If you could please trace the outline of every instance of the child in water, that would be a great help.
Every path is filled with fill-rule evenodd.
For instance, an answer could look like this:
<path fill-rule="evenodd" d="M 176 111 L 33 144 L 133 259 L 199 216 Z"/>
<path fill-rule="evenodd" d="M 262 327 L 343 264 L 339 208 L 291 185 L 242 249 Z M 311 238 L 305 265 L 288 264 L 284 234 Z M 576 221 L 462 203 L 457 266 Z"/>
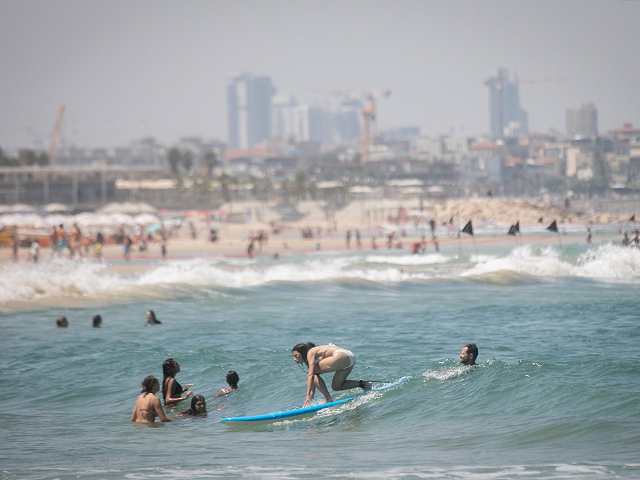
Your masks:
<path fill-rule="evenodd" d="M 190 408 L 178 414 L 177 416 L 191 416 L 206 415 L 207 412 L 206 403 L 204 396 L 197 394 L 199 395 L 195 395 L 192 399 Z"/>

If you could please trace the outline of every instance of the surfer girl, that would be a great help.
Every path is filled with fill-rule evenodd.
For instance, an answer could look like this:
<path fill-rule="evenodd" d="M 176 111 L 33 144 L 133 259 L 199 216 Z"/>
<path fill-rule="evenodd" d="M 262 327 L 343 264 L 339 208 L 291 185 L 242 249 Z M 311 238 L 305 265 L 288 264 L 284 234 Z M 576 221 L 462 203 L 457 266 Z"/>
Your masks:
<path fill-rule="evenodd" d="M 174 359 L 169 357 L 163 364 L 163 372 L 164 376 L 163 380 L 162 389 L 163 397 L 165 405 L 173 405 L 184 400 L 195 393 L 187 389 L 194 384 L 187 384 L 184 388 L 179 384 L 175 378 L 175 375 L 180 372 L 180 364 Z M 184 397 L 179 396 L 183 393 L 185 393 Z"/>
<path fill-rule="evenodd" d="M 160 401 L 156 395 L 160 388 L 158 379 L 154 376 L 147 376 L 142 382 L 142 389 L 134 407 L 131 419 L 132 422 L 137 422 L 154 423 L 156 415 L 162 422 L 171 422 L 172 420 L 166 416 L 162 408 Z"/>
<path fill-rule="evenodd" d="M 350 351 L 332 344 L 316 346 L 310 342 L 295 345 L 292 350 L 294 361 L 300 365 L 306 364 L 308 368 L 307 393 L 303 407 L 309 406 L 314 396 L 316 388 L 324 395 L 326 404 L 333 400 L 320 374 L 335 372 L 331 386 L 334 391 L 346 390 L 359 387 L 365 390 L 371 389 L 371 382 L 360 380 L 346 380 L 356 362 L 355 355 Z"/>

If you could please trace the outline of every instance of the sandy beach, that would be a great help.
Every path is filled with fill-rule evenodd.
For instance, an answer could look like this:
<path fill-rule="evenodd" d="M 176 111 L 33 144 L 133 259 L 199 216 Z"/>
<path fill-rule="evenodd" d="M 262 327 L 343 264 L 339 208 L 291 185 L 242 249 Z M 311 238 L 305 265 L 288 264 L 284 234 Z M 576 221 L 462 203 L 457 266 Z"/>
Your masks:
<path fill-rule="evenodd" d="M 443 248 L 450 242 L 510 242 L 513 238 L 506 236 L 509 226 L 519 221 L 521 229 L 525 230 L 528 226 L 546 226 L 556 219 L 560 230 L 565 226 L 591 225 L 595 230 L 609 226 L 607 234 L 610 239 L 617 239 L 616 224 L 626 224 L 633 212 L 623 214 L 601 213 L 590 215 L 518 199 L 472 198 L 435 201 L 405 200 L 357 200 L 334 212 L 326 212 L 325 202 L 313 201 L 298 202 L 297 209 L 304 217 L 297 221 L 282 221 L 272 205 L 259 202 L 238 202 L 223 205 L 220 209 L 230 212 L 260 212 L 261 220 L 242 223 L 207 223 L 204 215 L 195 210 L 186 219 L 195 226 L 196 238 L 192 238 L 188 228 L 184 226 L 167 242 L 167 258 L 189 258 L 201 256 L 247 256 L 250 240 L 261 231 L 268 232 L 268 241 L 260 247 L 256 242 L 253 255 L 271 256 L 306 252 L 357 249 L 356 230 L 361 234 L 361 249 L 372 249 L 374 238 L 377 248 L 387 248 L 387 235 L 395 230 L 394 249 L 399 241 L 403 248 L 410 249 L 412 244 L 421 240 L 422 233 L 427 233 L 427 240 L 431 240 L 430 229 L 424 230 L 425 223 L 433 217 L 438 226 L 438 241 Z M 475 228 L 490 224 L 504 227 L 504 234 L 475 239 L 463 234 L 459 240 L 455 232 L 470 220 Z M 146 252 L 141 252 L 134 246 L 130 259 L 161 259 L 160 243 L 150 243 Z M 103 245 L 103 259 L 123 259 L 122 245 Z M 555 236 L 522 234 L 525 241 L 556 242 Z M 12 256 L 11 248 L 1 248 L 0 261 L 10 261 Z M 209 228 L 217 228 L 220 240 L 214 242 L 209 241 Z M 20 248 L 19 258 L 25 260 L 30 258 L 29 248 Z M 40 258 L 51 256 L 51 248 L 45 247 L 40 250 Z M 122 265 L 114 268 L 124 271 L 141 267 Z M 310 229 L 313 238 L 303 238 L 303 229 Z M 423 228 L 418 232 L 414 227 L 419 220 Z M 346 241 L 347 231 L 351 232 L 349 246 Z M 429 242 L 427 249 L 431 251 L 435 247 Z M 390 218 L 397 218 L 398 222 L 390 222 Z M 91 250 L 86 256 L 92 256 Z"/>

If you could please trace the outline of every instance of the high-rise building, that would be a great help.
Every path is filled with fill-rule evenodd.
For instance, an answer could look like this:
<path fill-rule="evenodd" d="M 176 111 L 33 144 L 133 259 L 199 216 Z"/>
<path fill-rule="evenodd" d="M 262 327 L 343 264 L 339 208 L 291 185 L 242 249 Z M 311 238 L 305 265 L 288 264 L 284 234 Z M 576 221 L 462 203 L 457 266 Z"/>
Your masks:
<path fill-rule="evenodd" d="M 275 138 L 283 138 L 296 137 L 298 133 L 297 122 L 296 120 L 298 104 L 295 98 L 289 95 L 280 95 L 272 97 L 271 130 L 271 136 Z"/>
<path fill-rule="evenodd" d="M 598 126 L 597 111 L 595 107 L 592 103 L 584 104 L 580 109 L 567 109 L 566 117 L 567 125 L 567 137 L 572 138 L 578 137 L 587 138 L 596 138 L 598 135 Z"/>
<path fill-rule="evenodd" d="M 485 83 L 489 88 L 491 134 L 497 137 L 510 136 L 516 136 L 529 133 L 528 120 L 528 113 L 520 105 L 518 80 L 511 81 L 509 78 L 509 72 L 505 69 L 498 69 L 498 76 L 489 78 Z"/>
<path fill-rule="evenodd" d="M 227 91 L 228 107 L 229 149 L 254 147 L 271 136 L 271 100 L 276 92 L 270 77 L 255 77 L 249 74 L 244 74 L 232 78 Z"/>
<path fill-rule="evenodd" d="M 355 99 L 346 99 L 340 104 L 339 112 L 334 115 L 334 126 L 337 136 L 339 142 L 349 144 L 353 138 L 362 136 L 361 116 L 364 107 L 362 101 Z"/>

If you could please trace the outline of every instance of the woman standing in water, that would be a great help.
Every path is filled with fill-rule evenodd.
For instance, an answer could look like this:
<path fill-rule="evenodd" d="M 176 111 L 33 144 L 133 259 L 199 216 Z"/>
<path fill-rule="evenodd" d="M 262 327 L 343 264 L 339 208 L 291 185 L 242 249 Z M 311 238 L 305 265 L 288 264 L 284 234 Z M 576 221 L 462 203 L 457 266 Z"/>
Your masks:
<path fill-rule="evenodd" d="M 159 400 L 155 395 L 160 389 L 158 379 L 154 376 L 147 376 L 142 382 L 142 387 L 141 394 L 138 398 L 134 407 L 131 419 L 134 422 L 154 423 L 156 415 L 162 422 L 169 422 L 174 421 L 165 415 Z"/>
<path fill-rule="evenodd" d="M 163 364 L 163 379 L 162 390 L 164 402 L 165 405 L 173 405 L 181 401 L 185 400 L 195 392 L 188 390 L 194 384 L 188 384 L 183 388 L 174 377 L 176 374 L 180 372 L 180 365 L 175 359 L 169 358 Z M 186 391 L 184 398 L 179 396 Z"/>
<path fill-rule="evenodd" d="M 326 403 L 333 401 L 324 381 L 319 374 L 335 372 L 332 382 L 332 390 L 337 391 L 360 387 L 364 390 L 371 390 L 371 382 L 360 380 L 346 380 L 356 362 L 355 355 L 350 351 L 332 344 L 317 346 L 310 342 L 305 344 L 301 343 L 294 346 L 292 350 L 294 361 L 300 365 L 306 364 L 308 368 L 307 393 L 303 408 L 310 405 L 317 387 L 323 395 Z"/>

